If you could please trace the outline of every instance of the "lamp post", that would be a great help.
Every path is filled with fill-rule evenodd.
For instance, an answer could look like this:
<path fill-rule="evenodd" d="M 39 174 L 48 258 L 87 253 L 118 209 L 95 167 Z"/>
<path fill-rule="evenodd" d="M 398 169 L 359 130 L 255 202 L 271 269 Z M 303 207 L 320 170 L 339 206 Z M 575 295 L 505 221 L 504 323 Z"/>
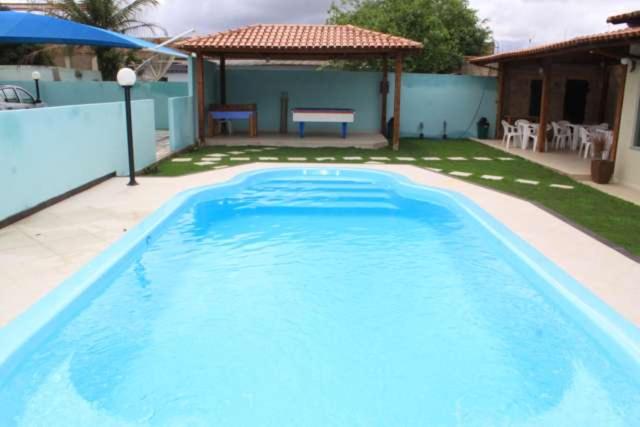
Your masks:
<path fill-rule="evenodd" d="M 34 80 L 36 89 L 36 103 L 40 103 L 41 101 L 40 94 L 39 81 L 41 77 L 40 73 L 37 71 L 33 71 L 32 74 L 32 79 Z"/>
<path fill-rule="evenodd" d="M 136 74 L 131 68 L 121 68 L 117 74 L 117 80 L 119 85 L 124 88 L 126 119 L 127 135 L 128 151 L 129 173 L 129 181 L 128 185 L 131 186 L 138 185 L 135 179 L 134 150 L 132 129 L 131 112 L 131 89 L 136 81 Z"/>

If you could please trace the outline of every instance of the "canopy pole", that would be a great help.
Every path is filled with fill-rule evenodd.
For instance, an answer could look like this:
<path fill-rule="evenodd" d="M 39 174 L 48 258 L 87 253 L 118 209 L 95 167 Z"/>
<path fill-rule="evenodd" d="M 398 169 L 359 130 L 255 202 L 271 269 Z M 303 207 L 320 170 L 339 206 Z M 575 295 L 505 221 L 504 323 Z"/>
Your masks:
<path fill-rule="evenodd" d="M 226 59 L 224 55 L 220 55 L 220 78 L 219 82 L 220 86 L 219 88 L 220 92 L 220 103 L 225 106 L 226 102 Z"/>
<path fill-rule="evenodd" d="M 389 90 L 388 75 L 388 60 L 387 55 L 384 55 L 382 59 L 382 80 L 380 85 L 381 103 L 381 125 L 380 130 L 383 135 L 387 136 L 387 98 Z"/>
<path fill-rule="evenodd" d="M 197 91 L 198 113 L 198 133 L 200 144 L 204 144 L 205 140 L 205 126 L 206 114 L 204 90 L 204 59 L 202 53 L 198 51 L 196 62 L 196 87 Z"/>
<path fill-rule="evenodd" d="M 399 149 L 400 131 L 400 117 L 401 95 L 402 76 L 403 66 L 403 58 L 402 54 L 397 54 L 395 60 L 395 77 L 394 100 L 394 115 L 392 144 L 394 152 Z"/>
<path fill-rule="evenodd" d="M 550 96 L 551 86 L 551 69 L 552 65 L 550 59 L 546 59 L 542 67 L 543 75 L 542 85 L 541 104 L 539 125 L 536 143 L 536 151 L 541 152 L 546 152 L 546 130 L 549 119 Z"/>
<path fill-rule="evenodd" d="M 503 117 L 504 101 L 505 96 L 506 76 L 506 68 L 505 64 L 501 62 L 498 69 L 498 87 L 497 85 L 498 92 L 496 101 L 497 103 L 496 113 L 495 134 L 496 139 L 502 138 L 503 131 L 501 122 Z"/>

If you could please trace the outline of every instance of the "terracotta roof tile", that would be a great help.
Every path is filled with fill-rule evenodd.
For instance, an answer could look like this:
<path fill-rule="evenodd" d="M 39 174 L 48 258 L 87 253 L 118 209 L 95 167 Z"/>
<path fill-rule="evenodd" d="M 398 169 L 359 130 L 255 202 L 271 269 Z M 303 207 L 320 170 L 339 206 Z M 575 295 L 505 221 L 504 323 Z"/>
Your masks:
<path fill-rule="evenodd" d="M 615 15 L 608 17 L 607 20 L 608 23 L 617 24 L 625 23 L 629 21 L 632 21 L 640 19 L 640 10 L 637 10 L 626 13 Z"/>
<path fill-rule="evenodd" d="M 618 30 L 577 37 L 567 40 L 524 49 L 477 57 L 470 60 L 471 63 L 480 64 L 484 64 L 519 59 L 541 54 L 549 54 L 562 51 L 568 49 L 584 47 L 601 44 L 605 45 L 614 42 L 640 41 L 640 27 L 631 27 Z"/>
<path fill-rule="evenodd" d="M 204 36 L 193 37 L 178 44 L 181 49 L 193 51 L 200 50 L 212 52 L 229 52 L 236 53 L 260 51 L 286 53 L 300 51 L 310 53 L 356 52 L 415 51 L 422 49 L 422 44 L 408 39 L 357 27 L 350 25 L 289 25 L 259 24 Z"/>

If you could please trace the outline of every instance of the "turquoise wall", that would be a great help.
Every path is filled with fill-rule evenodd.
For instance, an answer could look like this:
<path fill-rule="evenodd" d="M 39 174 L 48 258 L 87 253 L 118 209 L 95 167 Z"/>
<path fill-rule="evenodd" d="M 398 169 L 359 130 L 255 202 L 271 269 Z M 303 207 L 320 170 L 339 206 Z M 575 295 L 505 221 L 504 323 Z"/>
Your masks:
<path fill-rule="evenodd" d="M 0 112 L 0 128 L 3 132 L 0 150 L 0 220 L 29 208 L 114 171 L 121 175 L 128 174 L 128 166 L 124 102 L 80 105 Z M 141 169 L 156 161 L 154 113 L 153 100 L 140 100 L 132 103 L 136 168 Z"/>
<path fill-rule="evenodd" d="M 256 103 L 258 107 L 260 131 L 277 131 L 279 127 L 280 94 L 287 91 L 289 98 L 289 109 L 297 107 L 331 107 L 354 108 L 356 112 L 356 121 L 350 128 L 355 131 L 375 132 L 379 130 L 381 101 L 378 89 L 382 74 L 374 72 L 353 72 L 326 70 L 265 70 L 227 69 L 227 103 Z M 401 132 L 403 136 L 419 135 L 418 123 L 423 122 L 425 136 L 438 138 L 442 136 L 443 121 L 447 121 L 448 137 L 476 136 L 476 123 L 483 115 L 491 122 L 495 121 L 496 78 L 450 75 L 415 74 L 405 73 L 403 77 L 401 112 Z M 390 87 L 388 99 L 388 117 L 392 117 L 393 105 L 394 73 L 389 75 Z M 219 78 L 216 71 L 206 75 L 207 86 L 217 88 Z M 337 130 L 336 125 L 324 124 L 309 124 L 308 129 L 325 130 Z M 233 129 L 246 130 L 246 124 L 238 120 Z M 295 132 L 296 128 L 288 114 L 289 132 Z"/>
<path fill-rule="evenodd" d="M 482 117 L 486 117 L 491 122 L 490 135 L 494 133 L 496 112 L 496 79 L 492 77 L 485 77 L 431 74 L 416 74 L 409 73 L 403 74 L 401 96 L 401 132 L 403 136 L 412 136 L 419 135 L 419 123 L 423 123 L 425 136 L 439 138 L 443 135 L 443 122 L 447 121 L 447 136 L 453 138 L 476 136 L 477 132 L 476 123 Z M 388 111 L 393 112 L 394 72 L 389 75 L 390 83 L 390 91 L 388 99 Z"/>
<path fill-rule="evenodd" d="M 63 81 L 59 82 L 40 82 L 41 98 L 50 106 L 60 106 L 123 101 L 123 89 L 115 82 L 68 82 Z M 168 110 L 168 99 L 173 97 L 188 96 L 188 84 L 180 82 L 138 82 L 131 91 L 133 100 L 152 99 L 154 103 L 155 120 L 157 129 L 168 129 L 169 125 Z M 0 82 L 0 84 L 13 84 L 24 87 L 35 96 L 35 85 L 33 81 L 14 81 L 10 82 Z"/>
<path fill-rule="evenodd" d="M 194 101 L 192 96 L 180 97 L 170 98 L 168 103 L 169 113 L 168 111 L 169 121 L 169 138 L 171 150 L 173 152 L 183 149 L 195 143 L 194 110 Z"/>

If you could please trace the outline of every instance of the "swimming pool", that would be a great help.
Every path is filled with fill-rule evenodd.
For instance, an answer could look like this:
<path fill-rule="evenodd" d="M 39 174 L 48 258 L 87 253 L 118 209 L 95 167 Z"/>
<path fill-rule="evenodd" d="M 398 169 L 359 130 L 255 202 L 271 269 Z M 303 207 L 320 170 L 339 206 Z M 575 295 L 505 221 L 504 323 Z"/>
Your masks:
<path fill-rule="evenodd" d="M 449 192 L 414 185 L 399 176 L 375 171 L 323 168 L 274 170 L 245 174 L 224 185 L 192 190 L 174 199 L 0 333 L 0 426 L 346 425 L 613 426 L 638 425 L 640 417 L 639 333 L 528 245 L 463 197 Z"/>

